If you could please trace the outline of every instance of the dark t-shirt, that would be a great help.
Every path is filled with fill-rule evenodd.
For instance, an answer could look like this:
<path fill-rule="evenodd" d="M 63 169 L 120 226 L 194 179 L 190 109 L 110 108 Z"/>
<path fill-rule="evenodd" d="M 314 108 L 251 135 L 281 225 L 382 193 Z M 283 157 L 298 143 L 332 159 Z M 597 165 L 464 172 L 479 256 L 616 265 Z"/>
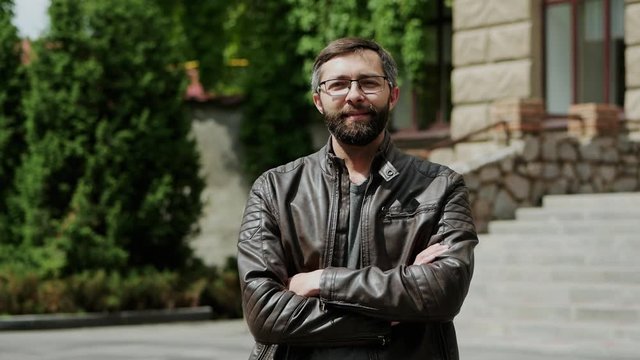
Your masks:
<path fill-rule="evenodd" d="M 360 184 L 351 184 L 350 189 L 350 205 L 349 220 L 348 253 L 348 260 L 347 267 L 351 269 L 355 269 L 359 268 L 361 264 L 360 257 L 360 250 L 361 246 L 359 236 L 360 238 L 360 216 L 365 192 L 369 179 Z"/>

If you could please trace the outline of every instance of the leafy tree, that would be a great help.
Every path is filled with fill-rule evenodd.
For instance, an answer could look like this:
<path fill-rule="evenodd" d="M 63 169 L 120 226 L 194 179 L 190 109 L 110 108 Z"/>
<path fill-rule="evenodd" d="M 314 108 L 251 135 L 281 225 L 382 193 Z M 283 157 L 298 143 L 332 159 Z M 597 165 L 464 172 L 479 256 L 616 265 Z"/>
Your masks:
<path fill-rule="evenodd" d="M 303 33 L 298 43 L 297 53 L 305 58 L 304 72 L 310 74 L 315 55 L 329 42 L 338 38 L 348 36 L 356 36 L 374 39 L 392 53 L 407 80 L 415 86 L 419 86 L 424 82 L 426 75 L 425 65 L 429 57 L 433 55 L 433 44 L 426 27 L 428 21 L 436 10 L 436 0 L 347 0 L 327 3 L 320 0 L 287 0 L 292 6 L 291 23 Z"/>
<path fill-rule="evenodd" d="M 13 13 L 13 2 L 9 0 L 0 0 L 0 85 L 0 136 L 0 254 L 10 254 L 9 249 L 15 244 L 16 240 L 11 227 L 12 221 L 7 200 L 9 196 L 13 191 L 13 181 L 16 169 L 20 162 L 20 158 L 25 148 L 24 139 L 24 117 L 21 104 L 21 99 L 26 90 L 26 80 L 21 62 L 20 40 L 16 28 L 12 23 Z"/>
<path fill-rule="evenodd" d="M 244 146 L 244 163 L 247 174 L 252 178 L 269 168 L 307 153 L 311 150 L 311 140 L 308 128 L 311 112 L 307 98 L 308 92 L 308 79 L 300 72 L 304 59 L 296 54 L 297 41 L 301 33 L 286 20 L 292 7 L 284 1 L 243 0 L 236 9 L 237 28 L 235 33 L 238 39 L 240 55 L 250 60 L 246 75 L 244 112 L 240 139 Z"/>
<path fill-rule="evenodd" d="M 344 36 L 356 36 L 375 39 L 391 52 L 399 63 L 403 77 L 400 81 L 408 81 L 420 97 L 435 88 L 427 82 L 427 61 L 434 56 L 434 38 L 426 27 L 437 8 L 437 0 L 346 0 L 329 2 L 321 0 L 283 0 L 264 2 L 253 0 L 244 0 L 237 3 L 234 11 L 240 19 L 231 30 L 241 38 L 228 37 L 230 42 L 238 41 L 245 57 L 251 59 L 247 73 L 245 111 L 241 141 L 244 145 L 247 172 L 251 176 L 255 176 L 267 168 L 310 151 L 308 129 L 309 121 L 320 121 L 312 106 L 308 85 L 313 62 L 318 52 L 331 41 Z"/>
<path fill-rule="evenodd" d="M 182 40 L 183 47 L 181 51 L 185 60 L 196 60 L 199 64 L 200 79 L 206 89 L 213 90 L 223 90 L 229 86 L 224 83 L 228 76 L 228 72 L 225 66 L 225 50 L 227 42 L 227 35 L 225 31 L 225 21 L 231 2 L 224 0 L 193 1 L 187 0 L 156 0 L 164 15 L 168 17 L 172 23 L 172 36 Z"/>
<path fill-rule="evenodd" d="M 152 265 L 158 268 L 181 268 L 193 258 L 187 241 L 201 210 L 200 194 L 204 184 L 198 173 L 198 157 L 193 141 L 187 137 L 191 124 L 185 115 L 182 98 L 186 80 L 181 64 L 179 38 L 168 33 L 169 23 L 152 0 L 133 0 L 125 2 L 117 0 L 53 0 L 49 10 L 51 29 L 34 47 L 36 59 L 28 68 L 32 90 L 25 100 L 28 153 L 18 173 L 16 204 L 21 216 L 20 234 L 24 245 L 47 254 L 26 259 L 49 272 L 62 271 L 68 273 L 94 268 L 117 269 Z"/>

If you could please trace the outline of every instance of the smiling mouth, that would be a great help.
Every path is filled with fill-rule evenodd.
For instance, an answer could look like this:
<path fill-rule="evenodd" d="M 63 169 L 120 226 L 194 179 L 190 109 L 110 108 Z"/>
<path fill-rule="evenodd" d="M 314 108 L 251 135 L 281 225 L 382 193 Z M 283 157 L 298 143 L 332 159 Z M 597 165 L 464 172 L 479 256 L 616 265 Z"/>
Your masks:
<path fill-rule="evenodd" d="M 344 118 L 355 118 L 355 119 L 364 117 L 368 117 L 372 114 L 369 112 L 360 112 L 356 113 L 348 113 L 344 114 Z"/>

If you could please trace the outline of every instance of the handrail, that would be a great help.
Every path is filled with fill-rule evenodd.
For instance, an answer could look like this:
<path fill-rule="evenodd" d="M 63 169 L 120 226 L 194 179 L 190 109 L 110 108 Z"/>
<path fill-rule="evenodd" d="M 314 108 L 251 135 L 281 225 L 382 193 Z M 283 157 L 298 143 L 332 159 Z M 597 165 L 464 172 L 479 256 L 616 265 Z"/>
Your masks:
<path fill-rule="evenodd" d="M 520 124 L 520 130 L 524 130 L 530 132 L 542 132 L 567 130 L 570 121 L 576 121 L 580 123 L 583 130 L 584 128 L 584 120 L 580 115 L 574 114 L 559 115 L 557 114 L 548 114 L 538 126 L 534 124 Z M 507 146 L 511 142 L 513 129 L 509 128 L 509 122 L 505 120 L 500 120 L 466 134 L 460 138 L 454 139 L 447 139 L 436 142 L 426 148 L 427 154 L 437 149 L 452 147 L 460 143 L 467 142 L 473 137 L 487 132 L 494 129 L 500 128 L 505 133 L 506 139 L 505 139 Z M 626 124 L 639 124 L 640 128 L 640 121 L 635 121 L 628 119 L 621 115 L 618 120 L 619 124 L 618 128 L 622 131 L 630 125 Z"/>
<path fill-rule="evenodd" d="M 439 148 L 451 147 L 460 143 L 465 142 L 471 138 L 475 136 L 479 135 L 500 126 L 504 131 L 506 135 L 506 141 L 509 145 L 511 136 L 508 125 L 508 122 L 504 120 L 499 121 L 484 127 L 471 132 L 467 134 L 462 137 L 455 139 L 446 139 L 435 143 L 427 148 L 427 153 Z"/>

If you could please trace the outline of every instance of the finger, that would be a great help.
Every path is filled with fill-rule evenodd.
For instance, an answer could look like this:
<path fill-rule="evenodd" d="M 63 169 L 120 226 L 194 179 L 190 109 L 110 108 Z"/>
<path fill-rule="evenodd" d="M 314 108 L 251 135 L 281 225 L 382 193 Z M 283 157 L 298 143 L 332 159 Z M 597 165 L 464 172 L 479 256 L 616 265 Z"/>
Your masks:
<path fill-rule="evenodd" d="M 448 250 L 448 246 L 444 246 L 440 247 L 436 248 L 438 249 L 433 249 L 428 252 L 424 251 L 418 254 L 414 262 L 414 265 L 419 265 L 429 263 L 433 261 L 439 256 L 443 254 Z"/>
<path fill-rule="evenodd" d="M 430 246 L 418 254 L 418 256 L 431 255 L 435 254 L 439 254 L 443 251 L 447 251 L 448 247 L 449 246 L 442 244 L 439 243 L 434 245 Z"/>

